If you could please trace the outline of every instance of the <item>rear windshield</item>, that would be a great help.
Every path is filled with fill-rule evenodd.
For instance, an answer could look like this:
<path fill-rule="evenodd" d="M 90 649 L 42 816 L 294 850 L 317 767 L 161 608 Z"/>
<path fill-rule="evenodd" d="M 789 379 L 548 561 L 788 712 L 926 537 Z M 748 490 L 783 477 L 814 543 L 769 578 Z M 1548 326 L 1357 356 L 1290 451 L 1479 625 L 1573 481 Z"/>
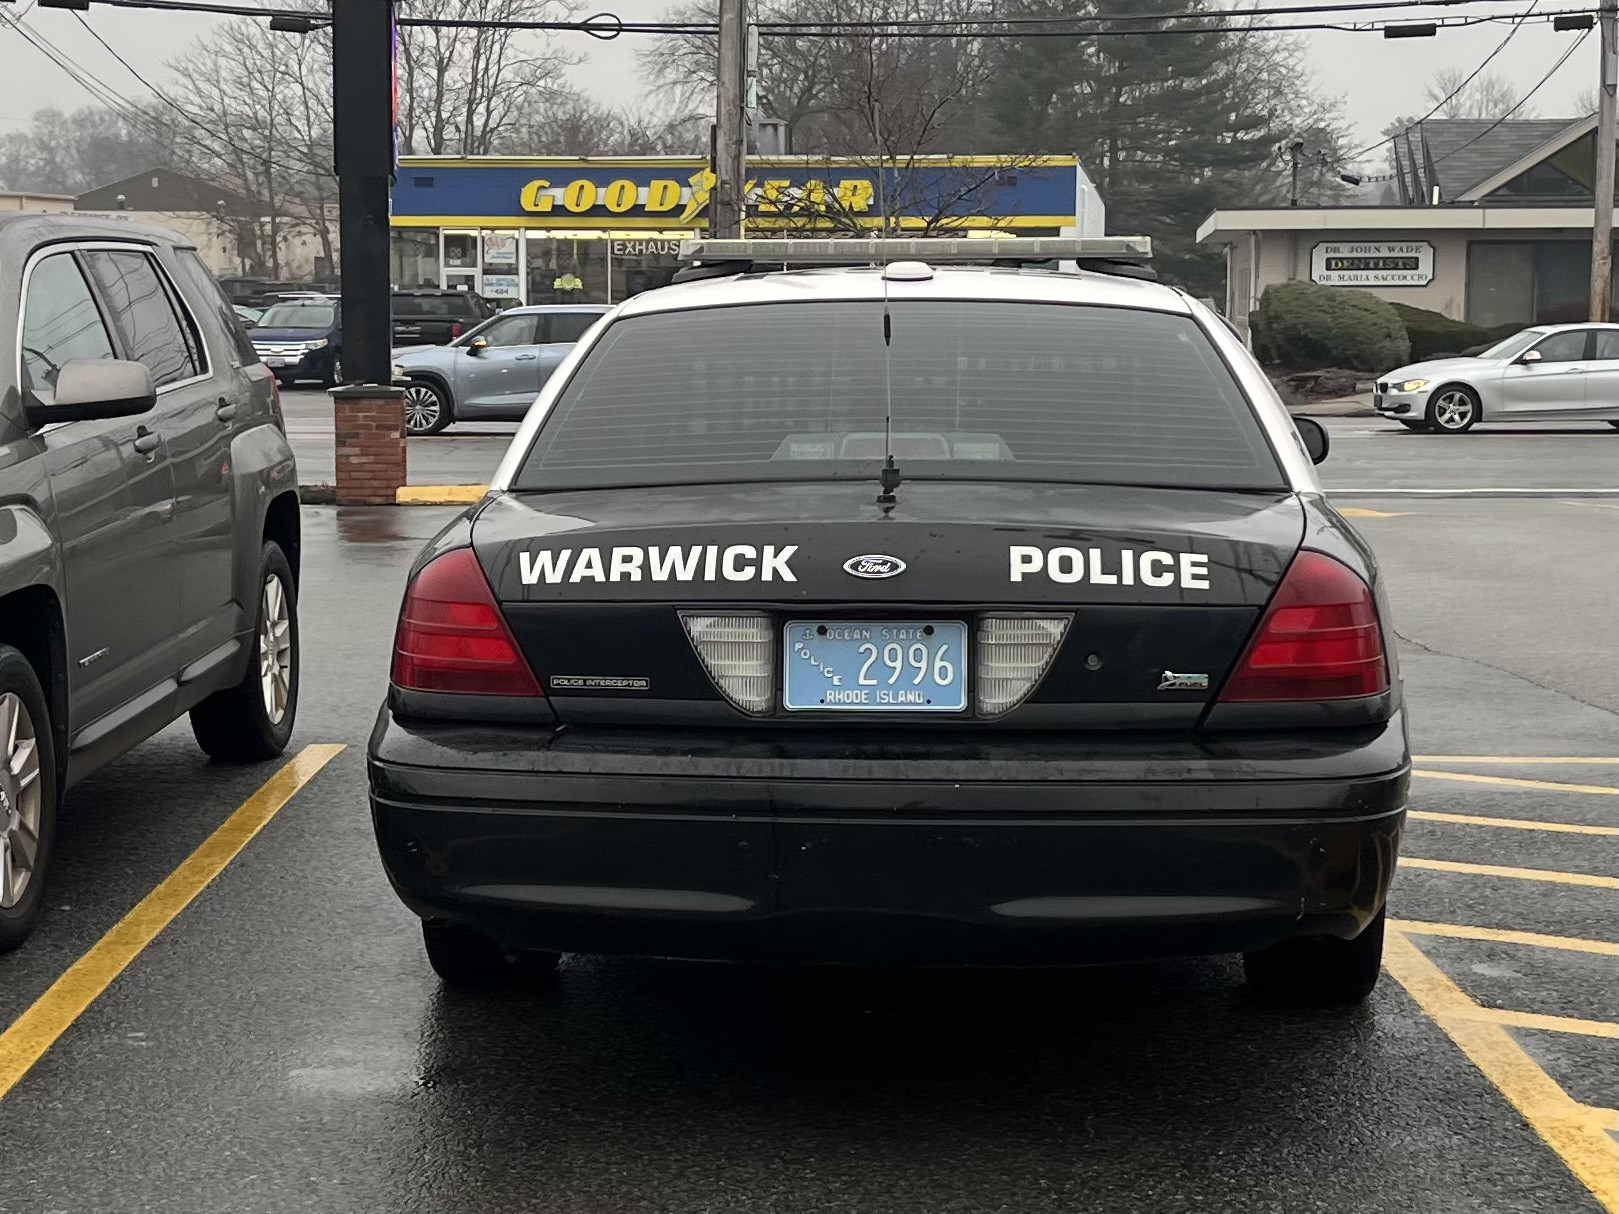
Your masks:
<path fill-rule="evenodd" d="M 393 315 L 401 317 L 429 317 L 462 318 L 476 314 L 473 301 L 469 298 L 448 295 L 444 296 L 395 296 L 392 305 Z"/>
<path fill-rule="evenodd" d="M 896 302 L 889 306 L 891 345 L 885 349 L 883 304 L 864 302 L 773 304 L 653 314 L 619 320 L 593 346 L 553 407 L 513 484 L 520 490 L 735 481 L 874 478 L 885 449 L 885 410 L 891 408 L 892 451 L 905 479 L 1017 480 L 1271 489 L 1286 485 L 1259 423 L 1206 335 L 1189 316 L 1093 306 L 965 301 Z"/>

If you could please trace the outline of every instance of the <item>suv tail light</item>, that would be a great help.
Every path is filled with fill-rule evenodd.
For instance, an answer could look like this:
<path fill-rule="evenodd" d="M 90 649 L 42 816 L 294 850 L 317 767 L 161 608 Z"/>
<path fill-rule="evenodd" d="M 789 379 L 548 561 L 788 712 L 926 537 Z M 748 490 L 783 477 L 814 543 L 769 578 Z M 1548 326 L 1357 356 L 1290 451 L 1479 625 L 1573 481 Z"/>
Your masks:
<path fill-rule="evenodd" d="M 458 321 L 451 323 L 451 339 L 458 338 L 463 334 L 463 325 Z"/>
<path fill-rule="evenodd" d="M 470 548 L 457 548 L 438 556 L 421 569 L 407 588 L 397 628 L 391 680 L 402 689 L 425 692 L 501 696 L 540 696 L 544 694 L 513 638 L 475 554 Z"/>
<path fill-rule="evenodd" d="M 1389 678 L 1383 638 L 1373 595 L 1364 580 L 1342 563 L 1320 552 L 1301 550 L 1291 563 L 1245 653 L 1220 694 L 1221 702 L 1290 701 L 1322 701 L 1372 696 L 1388 690 Z"/>

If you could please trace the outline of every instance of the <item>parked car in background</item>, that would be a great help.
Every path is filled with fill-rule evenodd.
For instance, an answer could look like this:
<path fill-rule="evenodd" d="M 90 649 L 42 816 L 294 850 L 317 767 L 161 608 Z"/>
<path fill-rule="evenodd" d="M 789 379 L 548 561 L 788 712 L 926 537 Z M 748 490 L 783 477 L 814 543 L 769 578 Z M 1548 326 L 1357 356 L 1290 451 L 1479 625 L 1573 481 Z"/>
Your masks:
<path fill-rule="evenodd" d="M 289 386 L 301 380 L 315 380 L 329 387 L 341 382 L 342 366 L 341 304 L 337 296 L 311 295 L 274 304 L 264 310 L 251 334 L 252 346 L 282 384 Z"/>
<path fill-rule="evenodd" d="M 395 291 L 392 296 L 393 343 L 396 347 L 427 344 L 442 345 L 453 341 L 496 314 L 496 308 L 479 295 L 468 291 L 420 289 Z"/>
<path fill-rule="evenodd" d="M 1415 431 L 1460 434 L 1485 421 L 1537 422 L 1604 421 L 1619 429 L 1619 324 L 1587 324 L 1531 327 L 1501 341 L 1476 356 L 1439 359 L 1400 367 L 1377 380 L 1373 404 L 1379 413 Z"/>
<path fill-rule="evenodd" d="M 79 218 L 71 214 L 0 218 L 0 269 L 14 326 L 0 397 L 0 528 L 0 832 L 0 953 L 18 946 L 32 929 L 42 908 L 61 793 L 188 712 L 200 748 L 217 760 L 264 760 L 283 752 L 293 728 L 298 692 L 297 594 L 300 540 L 296 469 L 271 377 L 195 248 L 176 235 L 130 223 Z"/>
<path fill-rule="evenodd" d="M 393 361 L 406 380 L 405 416 L 407 434 L 433 434 L 456 420 L 521 420 L 545 382 L 578 340 L 610 309 L 605 305 L 539 305 L 509 309 L 446 345 L 395 348 Z"/>

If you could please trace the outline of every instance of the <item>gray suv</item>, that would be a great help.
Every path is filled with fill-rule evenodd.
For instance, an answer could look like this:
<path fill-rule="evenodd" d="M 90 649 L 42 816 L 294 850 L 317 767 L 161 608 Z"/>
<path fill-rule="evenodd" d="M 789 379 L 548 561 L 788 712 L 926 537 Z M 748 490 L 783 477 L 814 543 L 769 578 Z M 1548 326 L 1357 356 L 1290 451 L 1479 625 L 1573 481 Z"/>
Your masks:
<path fill-rule="evenodd" d="M 292 732 L 298 693 L 297 585 L 300 529 L 294 458 L 285 434 L 272 373 L 261 363 L 228 301 L 193 247 L 173 234 L 119 222 L 27 214 L 0 218 L 0 330 L 12 336 L 0 399 L 0 814 L 0 952 L 22 943 L 39 914 L 61 792 L 188 712 L 196 739 L 207 755 L 226 761 L 264 760 L 282 752 Z"/>

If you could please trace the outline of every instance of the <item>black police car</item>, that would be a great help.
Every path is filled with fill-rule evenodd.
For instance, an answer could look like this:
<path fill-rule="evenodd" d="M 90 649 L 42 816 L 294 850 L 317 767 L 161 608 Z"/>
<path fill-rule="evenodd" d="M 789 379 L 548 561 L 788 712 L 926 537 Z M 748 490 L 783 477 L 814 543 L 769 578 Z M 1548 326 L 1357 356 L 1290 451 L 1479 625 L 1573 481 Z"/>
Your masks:
<path fill-rule="evenodd" d="M 1250 984 L 1278 996 L 1357 1001 L 1376 983 L 1410 758 L 1397 673 L 1372 553 L 1322 496 L 1311 462 L 1325 453 L 1325 431 L 1292 421 L 1240 340 L 1199 302 L 1137 274 L 1031 271 L 1006 262 L 1140 257 L 1142 240 L 806 242 L 697 242 L 691 254 L 711 276 L 627 299 L 562 363 L 514 441 L 488 495 L 430 542 L 412 570 L 398 625 L 390 690 L 369 745 L 370 796 L 381 853 L 397 893 L 423 920 L 429 959 L 445 980 L 474 982 L 553 965 L 564 950 L 779 962 L 1001 966 L 1243 952 Z M 761 263 L 818 258 L 868 264 L 772 272 Z"/>

